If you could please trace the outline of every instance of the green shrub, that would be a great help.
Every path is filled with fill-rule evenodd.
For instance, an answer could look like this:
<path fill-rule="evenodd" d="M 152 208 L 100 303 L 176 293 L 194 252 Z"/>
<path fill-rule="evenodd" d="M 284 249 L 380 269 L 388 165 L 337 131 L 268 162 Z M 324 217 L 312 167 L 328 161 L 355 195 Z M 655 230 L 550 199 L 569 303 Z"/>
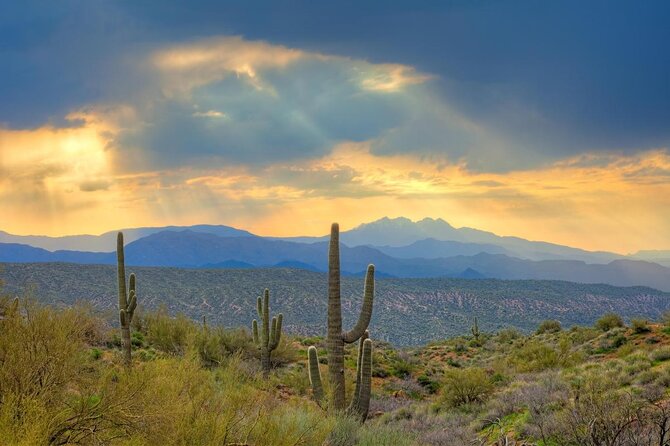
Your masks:
<path fill-rule="evenodd" d="M 634 332 L 638 334 L 646 333 L 650 331 L 652 329 L 650 329 L 648 321 L 644 319 L 637 318 L 633 318 L 632 320 L 631 318 L 631 326 Z"/>
<path fill-rule="evenodd" d="M 493 385 L 489 377 L 483 369 L 479 368 L 469 368 L 465 369 L 451 369 L 446 371 L 442 387 L 442 401 L 451 407 L 457 407 L 468 404 L 484 402 L 493 390 Z"/>
<path fill-rule="evenodd" d="M 570 342 L 567 337 L 563 337 L 556 347 L 538 340 L 534 339 L 528 341 L 520 348 L 511 353 L 510 357 L 517 371 L 522 372 L 537 372 L 554 368 L 571 366 L 577 363 L 581 360 L 580 354 L 571 350 Z"/>
<path fill-rule="evenodd" d="M 434 394 L 439 390 L 440 386 L 439 382 L 428 377 L 428 376 L 424 374 L 417 377 L 417 382 L 428 391 L 429 394 Z"/>
<path fill-rule="evenodd" d="M 96 360 L 100 359 L 102 357 L 102 353 L 100 349 L 96 348 L 91 348 L 90 353 L 90 355 L 91 359 Z"/>
<path fill-rule="evenodd" d="M 666 327 L 670 327 L 670 310 L 666 310 L 666 311 L 662 313 L 661 317 L 661 321 Z"/>
<path fill-rule="evenodd" d="M 602 331 L 606 332 L 615 328 L 620 327 L 624 327 L 624 323 L 622 319 L 619 315 L 610 312 L 604 315 L 595 323 L 595 327 Z"/>
<path fill-rule="evenodd" d="M 144 346 L 144 336 L 141 332 L 135 331 L 134 331 L 131 336 L 131 342 L 134 347 L 140 348 Z"/>
<path fill-rule="evenodd" d="M 539 326 L 536 332 L 536 334 L 550 333 L 554 333 L 562 331 L 562 326 L 558 320 L 544 320 Z"/>
<path fill-rule="evenodd" d="M 498 343 L 503 344 L 509 344 L 518 339 L 523 337 L 523 335 L 518 329 L 514 328 L 506 328 L 498 332 L 496 336 Z"/>
<path fill-rule="evenodd" d="M 173 318 L 168 315 L 166 308 L 161 308 L 156 312 L 145 316 L 144 322 L 147 332 L 146 339 L 149 344 L 166 353 L 173 354 L 183 354 L 187 347 L 189 335 L 195 331 L 195 323 L 182 314 L 180 314 Z"/>
<path fill-rule="evenodd" d="M 669 360 L 670 360 L 670 347 L 665 346 L 667 347 L 662 347 L 654 350 L 651 354 L 651 359 L 656 362 L 663 362 Z"/>

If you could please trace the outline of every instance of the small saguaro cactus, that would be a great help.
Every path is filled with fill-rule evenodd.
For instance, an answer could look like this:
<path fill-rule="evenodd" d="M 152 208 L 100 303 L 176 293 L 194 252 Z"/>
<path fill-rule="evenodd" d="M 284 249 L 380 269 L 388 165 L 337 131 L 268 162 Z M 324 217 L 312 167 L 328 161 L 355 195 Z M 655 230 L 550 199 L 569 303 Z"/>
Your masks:
<path fill-rule="evenodd" d="M 357 322 L 353 329 L 346 332 L 342 331 L 340 272 L 339 231 L 339 226 L 336 222 L 332 224 L 329 249 L 328 286 L 328 325 L 327 342 L 330 388 L 332 395 L 330 406 L 334 411 L 344 411 L 346 407 L 346 401 L 344 375 L 344 343 L 353 343 L 362 338 L 360 349 L 360 356 L 364 355 L 366 351 L 365 343 L 366 331 L 372 316 L 374 293 L 374 265 L 368 265 L 365 281 L 364 290 L 363 305 Z M 365 377 L 362 371 L 366 367 L 362 367 L 368 360 L 367 356 L 359 361 L 360 377 Z M 358 396 L 354 396 L 355 407 L 367 407 L 369 402 L 356 401 Z M 364 399 L 364 392 L 357 391 L 357 395 Z M 371 352 L 372 345 L 369 341 L 369 351 Z M 315 397 L 319 390 L 314 389 Z M 371 365 L 371 355 L 369 361 Z"/>
<path fill-rule="evenodd" d="M 348 410 L 349 412 L 358 416 L 361 422 L 365 421 L 368 415 L 371 392 L 372 360 L 372 341 L 368 338 L 370 334 L 366 331 L 364 335 L 360 338 L 359 343 L 357 367 L 357 374 L 356 385 L 354 395 Z"/>
<path fill-rule="evenodd" d="M 312 389 L 314 399 L 320 406 L 324 398 L 324 392 L 320 373 L 317 350 L 315 346 L 310 346 L 308 349 L 308 369 L 310 382 Z"/>
<path fill-rule="evenodd" d="M 474 321 L 472 326 L 471 328 L 471 332 L 475 340 L 475 341 L 479 341 L 479 340 L 481 333 L 479 330 L 478 325 L 478 321 L 477 317 L 474 317 Z"/>
<path fill-rule="evenodd" d="M 270 371 L 271 365 L 270 361 L 272 352 L 278 347 L 281 336 L 283 317 L 281 313 L 270 321 L 269 298 L 269 290 L 265 289 L 263 298 L 257 297 L 257 311 L 262 325 L 259 332 L 258 322 L 255 318 L 252 323 L 252 331 L 254 342 L 260 347 L 261 355 L 261 364 L 264 377 L 268 376 Z"/>
<path fill-rule="evenodd" d="M 130 333 L 130 327 L 137 304 L 136 287 L 136 280 L 134 274 L 130 274 L 128 285 L 126 288 L 126 282 L 123 233 L 119 232 L 117 236 L 117 268 L 119 308 L 119 317 L 121 329 L 124 355 L 124 361 L 127 366 L 131 366 L 131 349 L 132 347 Z"/>

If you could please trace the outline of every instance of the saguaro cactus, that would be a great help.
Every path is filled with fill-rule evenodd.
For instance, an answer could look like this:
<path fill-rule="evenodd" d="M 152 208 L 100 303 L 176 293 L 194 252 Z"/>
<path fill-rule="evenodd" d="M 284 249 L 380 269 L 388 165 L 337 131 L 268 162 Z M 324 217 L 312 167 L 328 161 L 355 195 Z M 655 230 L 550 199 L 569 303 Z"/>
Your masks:
<path fill-rule="evenodd" d="M 374 265 L 369 265 L 365 279 L 363 305 L 357 322 L 353 329 L 347 332 L 342 332 L 339 236 L 339 225 L 335 222 L 331 228 L 329 251 L 328 304 L 328 324 L 327 343 L 330 387 L 332 395 L 330 406 L 334 411 L 342 411 L 346 409 L 346 402 L 344 372 L 344 344 L 355 342 L 362 338 L 359 350 L 359 370 L 357 381 L 361 380 L 361 386 L 357 386 L 356 394 L 352 403 L 356 408 L 364 406 L 366 415 L 369 402 L 369 390 L 367 398 L 368 402 L 361 401 L 365 396 L 363 379 L 367 379 L 364 371 L 366 362 L 370 364 L 371 370 L 371 341 L 367 342 L 370 347 L 366 347 L 366 332 L 372 315 L 374 294 Z"/>
<path fill-rule="evenodd" d="M 313 397 L 320 406 L 324 398 L 324 394 L 320 371 L 319 366 L 317 350 L 313 345 L 308 348 L 308 369 L 310 382 L 313 393 Z"/>
<path fill-rule="evenodd" d="M 131 274 L 129 278 L 128 288 L 126 288 L 126 282 L 123 233 L 119 232 L 117 236 L 117 268 L 119 303 L 119 317 L 121 329 L 124 354 L 124 361 L 128 367 L 131 365 L 131 348 L 130 327 L 137 304 L 136 287 L 136 282 L 135 275 Z"/>
<path fill-rule="evenodd" d="M 471 328 L 471 332 L 475 341 L 479 341 L 479 340 L 481 333 L 479 330 L 478 325 L 478 321 L 477 317 L 474 317 L 474 321 L 472 326 Z"/>
<path fill-rule="evenodd" d="M 254 342 L 260 347 L 261 355 L 261 363 L 264 377 L 268 377 L 270 370 L 270 365 L 271 353 L 278 347 L 281 335 L 283 316 L 281 313 L 270 321 L 269 298 L 269 290 L 265 289 L 263 298 L 257 297 L 257 311 L 262 324 L 259 337 L 259 329 L 257 320 L 255 318 L 252 323 L 252 330 Z"/>
<path fill-rule="evenodd" d="M 350 413 L 358 415 L 363 423 L 367 417 L 371 393 L 372 352 L 372 342 L 369 338 L 367 330 L 359 341 L 358 359 L 357 366 L 357 378 L 354 396 L 348 409 Z"/>

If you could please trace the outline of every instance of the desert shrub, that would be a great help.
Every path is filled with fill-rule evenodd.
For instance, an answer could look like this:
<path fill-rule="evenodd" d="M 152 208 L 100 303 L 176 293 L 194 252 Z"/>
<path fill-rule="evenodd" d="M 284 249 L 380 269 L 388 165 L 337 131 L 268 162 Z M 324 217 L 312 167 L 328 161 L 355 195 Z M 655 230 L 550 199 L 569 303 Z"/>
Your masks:
<path fill-rule="evenodd" d="M 659 348 L 653 350 L 651 354 L 651 359 L 656 362 L 663 362 L 669 360 L 670 360 L 670 347 L 666 346 Z"/>
<path fill-rule="evenodd" d="M 498 343 L 503 344 L 509 344 L 518 339 L 522 338 L 523 334 L 519 330 L 515 328 L 505 328 L 507 329 L 500 330 L 495 337 Z"/>
<path fill-rule="evenodd" d="M 670 327 L 670 310 L 667 310 L 663 312 L 661 316 L 661 321 L 666 327 Z"/>
<path fill-rule="evenodd" d="M 325 445 L 330 446 L 353 446 L 358 445 L 360 425 L 359 421 L 351 417 L 345 416 L 338 416 L 332 429 L 328 436 Z"/>
<path fill-rule="evenodd" d="M 556 350 L 549 345 L 536 340 L 531 340 L 522 347 L 513 353 L 512 359 L 515 363 L 515 367 L 518 371 L 523 372 L 539 371 L 559 366 L 559 356 Z"/>
<path fill-rule="evenodd" d="M 445 375 L 442 388 L 442 402 L 451 407 L 457 407 L 467 404 L 484 402 L 493 390 L 493 385 L 489 377 L 483 369 L 474 367 L 465 369 L 451 369 L 445 372 Z"/>
<path fill-rule="evenodd" d="M 451 357 L 448 357 L 446 360 L 447 365 L 448 365 L 455 368 L 459 368 L 463 367 L 463 364 L 457 360 Z"/>
<path fill-rule="evenodd" d="M 133 331 L 131 337 L 131 342 L 134 348 L 135 347 L 140 348 L 144 346 L 144 336 L 141 332 L 135 331 Z"/>
<path fill-rule="evenodd" d="M 633 318 L 632 320 L 631 318 L 631 327 L 635 333 L 640 334 L 645 333 L 650 331 L 650 329 L 648 321 L 644 319 L 637 318 Z"/>
<path fill-rule="evenodd" d="M 360 431 L 358 438 L 357 446 L 412 446 L 416 444 L 414 437 L 397 427 L 386 425 L 377 425 L 373 426 L 369 425 L 365 425 Z"/>
<path fill-rule="evenodd" d="M 161 308 L 157 311 L 145 316 L 144 324 L 146 325 L 146 338 L 147 342 L 159 350 L 169 354 L 183 354 L 187 347 L 189 335 L 195 331 L 195 323 L 182 314 L 177 315 L 175 318 L 170 317 L 165 308 Z"/>
<path fill-rule="evenodd" d="M 436 380 L 432 379 L 426 375 L 424 374 L 417 377 L 417 382 L 424 388 L 425 388 L 428 393 L 433 394 L 438 391 L 440 387 L 440 383 Z"/>
<path fill-rule="evenodd" d="M 623 438 L 630 438 L 638 427 L 630 421 L 637 419 L 642 403 L 633 393 L 619 389 L 619 383 L 614 379 L 606 374 L 600 373 L 586 373 L 578 380 L 574 382 L 570 392 L 572 396 L 566 401 L 567 407 L 557 415 L 559 422 L 554 425 L 556 431 L 550 434 L 559 440 L 557 444 L 577 444 L 587 446 L 634 444 L 640 443 L 625 443 Z"/>
<path fill-rule="evenodd" d="M 396 396 L 405 396 L 414 399 L 419 399 L 426 394 L 423 387 L 416 381 L 410 377 L 406 378 L 397 380 L 391 380 L 384 385 L 385 390 L 392 393 Z"/>
<path fill-rule="evenodd" d="M 453 351 L 460 354 L 460 353 L 464 353 L 467 351 L 467 347 L 466 346 L 463 342 L 459 341 L 454 346 Z"/>
<path fill-rule="evenodd" d="M 102 357 L 102 353 L 100 349 L 96 348 L 91 348 L 90 351 L 90 355 L 91 359 L 96 360 L 100 359 Z"/>
<path fill-rule="evenodd" d="M 539 326 L 536 332 L 536 334 L 550 333 L 554 333 L 562 331 L 562 326 L 558 320 L 544 320 Z"/>
<path fill-rule="evenodd" d="M 562 337 L 557 346 L 555 346 L 533 339 L 529 341 L 522 347 L 511 353 L 510 357 L 517 371 L 522 372 L 536 372 L 554 368 L 571 366 L 581 361 L 581 355 L 577 352 L 571 351 L 571 343 L 567 337 Z"/>
<path fill-rule="evenodd" d="M 610 312 L 605 314 L 599 319 L 596 321 L 595 326 L 598 329 L 606 332 L 615 328 L 620 327 L 624 327 L 624 323 L 622 319 L 619 315 Z"/>
<path fill-rule="evenodd" d="M 95 374 L 98 369 L 91 366 L 94 356 L 86 342 L 90 337 L 90 322 L 96 322 L 84 306 L 61 309 L 52 309 L 40 306 L 29 300 L 22 300 L 21 312 L 6 315 L 0 322 L 0 432 L 0 436 L 6 444 L 62 444 L 67 439 L 71 444 L 92 442 L 101 444 L 118 433 L 118 426 L 123 425 L 123 418 L 118 418 L 119 424 L 115 427 L 114 420 L 125 407 L 125 401 L 119 391 L 104 384 L 99 384 Z"/>

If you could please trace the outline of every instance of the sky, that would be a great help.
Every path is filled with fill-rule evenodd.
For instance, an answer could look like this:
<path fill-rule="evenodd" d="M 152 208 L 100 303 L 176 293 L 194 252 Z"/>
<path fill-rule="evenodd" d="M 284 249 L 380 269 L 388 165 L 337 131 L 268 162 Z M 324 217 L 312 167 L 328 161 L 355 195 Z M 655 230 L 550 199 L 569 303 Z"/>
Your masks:
<path fill-rule="evenodd" d="M 0 229 L 11 233 L 58 235 L 102 232 L 119 228 L 207 223 L 232 225 L 263 235 L 323 235 L 335 220 L 345 229 L 383 217 L 442 218 L 457 227 L 465 226 L 590 249 L 626 253 L 644 249 L 670 249 L 670 3 L 663 1 L 353 1 L 331 2 L 297 1 L 29 1 L 0 3 Z"/>

